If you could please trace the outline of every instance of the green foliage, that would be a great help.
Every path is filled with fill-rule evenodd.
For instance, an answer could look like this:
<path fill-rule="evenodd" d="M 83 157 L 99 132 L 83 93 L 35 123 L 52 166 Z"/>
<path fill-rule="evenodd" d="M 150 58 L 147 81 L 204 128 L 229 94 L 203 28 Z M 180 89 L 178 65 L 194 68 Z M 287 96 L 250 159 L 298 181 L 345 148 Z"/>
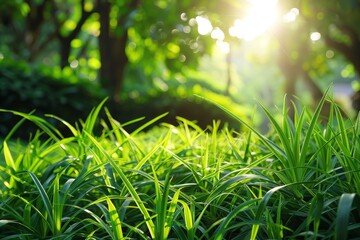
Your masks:
<path fill-rule="evenodd" d="M 69 78 L 60 78 L 44 73 L 40 70 L 35 70 L 30 68 L 24 64 L 2 62 L 0 65 L 0 96 L 1 108 L 6 109 L 11 109 L 23 112 L 30 112 L 34 110 L 36 114 L 42 116 L 45 114 L 55 114 L 71 122 L 74 122 L 81 118 L 87 117 L 84 113 L 89 111 L 103 96 L 97 85 L 84 82 L 71 83 Z M 0 134 L 3 135 L 9 131 L 16 120 L 12 115 L 4 115 L 0 122 Z M 27 135 L 31 131 L 27 131 L 23 136 Z"/>
<path fill-rule="evenodd" d="M 285 105 L 280 121 L 264 108 L 273 129 L 267 135 L 263 135 L 244 120 L 225 108 L 221 107 L 249 129 L 238 133 L 223 127 L 220 131 L 219 122 L 214 122 L 205 130 L 189 120 L 178 117 L 178 126 L 164 123 L 145 132 L 145 128 L 166 116 L 160 115 L 129 134 L 123 127 L 135 122 L 122 123 L 115 120 L 105 107 L 106 118 L 100 121 L 103 129 L 100 135 L 94 134 L 105 100 L 92 110 L 84 121 L 75 126 L 57 117 L 53 117 L 67 128 L 72 135 L 65 137 L 47 121 L 29 114 L 12 111 L 37 125 L 40 133 L 34 135 L 28 143 L 12 141 L 9 134 L 1 144 L 0 167 L 0 238 L 37 239 L 41 238 L 68 239 L 268 239 L 298 238 L 315 239 L 343 239 L 357 237 L 360 231 L 358 198 L 359 194 L 359 158 L 358 154 L 359 118 L 354 121 L 343 119 L 338 108 L 330 99 L 333 111 L 326 122 L 318 122 L 319 110 L 326 99 L 325 96 L 314 114 L 305 109 L 296 113 L 294 123 L 287 118 Z M 20 130 L 16 124 L 12 132 Z"/>
<path fill-rule="evenodd" d="M 106 95 L 95 82 L 90 83 L 85 79 L 57 72 L 49 73 L 52 68 L 31 68 L 21 62 L 15 63 L 4 61 L 0 65 L 0 92 L 1 108 L 30 113 L 42 117 L 47 114 L 58 116 L 72 124 L 81 119 L 85 118 L 88 111 Z M 195 121 L 204 128 L 211 123 L 212 119 L 216 119 L 228 124 L 233 128 L 238 128 L 239 124 L 234 120 L 229 118 L 223 111 L 193 95 L 200 94 L 216 99 L 223 104 L 230 107 L 233 103 L 231 98 L 223 96 L 218 93 L 214 93 L 216 89 L 212 89 L 203 81 L 190 79 L 186 85 L 173 83 L 170 81 L 164 82 L 170 89 L 165 92 L 156 87 L 149 91 L 150 86 L 137 87 L 136 83 L 126 87 L 129 96 L 124 96 L 124 100 L 119 104 L 109 102 L 107 105 L 116 118 L 124 122 L 143 117 L 153 118 L 166 112 L 170 114 L 163 120 L 171 123 L 176 124 L 176 117 L 181 116 Z M 15 122 L 19 121 L 18 117 L 11 114 L 4 114 L 0 121 L 0 135 L 4 136 L 10 131 Z M 24 122 L 20 131 L 16 131 L 16 135 L 23 138 L 27 138 L 28 134 L 35 131 L 34 125 Z M 51 123 L 55 125 L 64 134 L 70 132 L 62 124 L 50 118 Z M 242 116 L 248 115 L 246 108 L 242 107 L 237 110 L 238 114 Z M 133 131 L 143 123 L 127 126 L 127 131 Z M 193 89 L 188 91 L 185 89 Z"/>

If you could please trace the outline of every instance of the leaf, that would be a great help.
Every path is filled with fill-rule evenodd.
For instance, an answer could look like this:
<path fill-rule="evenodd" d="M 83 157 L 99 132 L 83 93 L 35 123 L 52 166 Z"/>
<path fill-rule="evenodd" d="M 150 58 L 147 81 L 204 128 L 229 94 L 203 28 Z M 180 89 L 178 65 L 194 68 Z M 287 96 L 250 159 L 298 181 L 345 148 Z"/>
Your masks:
<path fill-rule="evenodd" d="M 29 172 L 30 176 L 35 184 L 36 187 L 39 193 L 46 210 L 49 217 L 49 222 L 52 223 L 53 223 L 53 207 L 51 204 L 51 202 L 46 192 L 41 183 L 35 175 L 31 172 Z"/>
<path fill-rule="evenodd" d="M 123 182 L 124 185 L 127 189 L 133 198 L 136 204 L 143 215 L 144 219 L 152 238 L 156 237 L 155 236 L 155 231 L 154 233 L 155 226 L 149 213 L 145 206 L 144 202 L 143 202 L 133 186 L 132 185 L 130 181 L 123 172 L 117 163 L 109 156 L 105 150 L 97 140 L 87 132 L 85 130 L 85 133 L 94 144 L 106 158 L 110 163 Z"/>
<path fill-rule="evenodd" d="M 54 180 L 53 191 L 53 215 L 54 219 L 53 226 L 53 233 L 56 235 L 60 234 L 61 230 L 61 224 L 63 209 L 63 204 L 61 201 L 60 193 L 59 188 L 59 174 L 57 174 Z"/>
<path fill-rule="evenodd" d="M 109 214 L 110 219 L 112 228 L 115 234 L 116 239 L 123 239 L 123 235 L 120 218 L 119 216 L 116 208 L 109 197 L 106 198 L 108 206 Z"/>
<path fill-rule="evenodd" d="M 3 143 L 4 153 L 5 161 L 7 166 L 12 168 L 15 171 L 17 171 L 17 167 L 16 167 L 12 156 L 9 148 L 5 140 Z"/>
<path fill-rule="evenodd" d="M 62 138 L 63 138 L 62 134 L 53 126 L 49 123 L 43 119 L 39 117 L 30 114 L 33 112 L 29 113 L 29 114 L 16 111 L 15 111 L 0 109 L 0 112 L 8 112 L 22 117 L 34 123 L 35 124 L 53 139 L 56 141 L 59 141 L 59 137 Z"/>
<path fill-rule="evenodd" d="M 165 233 L 165 238 L 167 238 L 171 229 L 173 225 L 172 223 L 173 223 L 174 214 L 176 209 L 179 198 L 180 192 L 181 194 L 181 189 L 178 189 L 174 194 L 168 210 L 168 213 L 166 218 Z"/>
<path fill-rule="evenodd" d="M 347 239 L 349 219 L 354 199 L 355 199 L 356 195 L 355 193 L 345 193 L 341 195 L 338 206 L 335 225 L 335 240 L 340 240 Z"/>
<path fill-rule="evenodd" d="M 193 226 L 193 221 L 192 214 L 189 207 L 186 202 L 185 202 L 181 200 L 178 201 L 182 204 L 184 212 L 184 214 L 185 226 L 188 231 L 192 230 Z"/>
<path fill-rule="evenodd" d="M 241 212 L 247 209 L 258 201 L 260 200 L 256 199 L 251 199 L 241 204 L 233 209 L 224 219 L 221 223 L 217 230 L 214 238 L 216 240 L 222 240 L 224 237 L 226 230 L 227 227 L 236 216 Z"/>
<path fill-rule="evenodd" d="M 105 103 L 107 100 L 107 98 L 105 98 L 98 106 L 91 111 L 86 120 L 83 127 L 83 131 L 88 133 L 92 133 L 97 119 L 99 115 L 100 111 L 102 107 Z"/>

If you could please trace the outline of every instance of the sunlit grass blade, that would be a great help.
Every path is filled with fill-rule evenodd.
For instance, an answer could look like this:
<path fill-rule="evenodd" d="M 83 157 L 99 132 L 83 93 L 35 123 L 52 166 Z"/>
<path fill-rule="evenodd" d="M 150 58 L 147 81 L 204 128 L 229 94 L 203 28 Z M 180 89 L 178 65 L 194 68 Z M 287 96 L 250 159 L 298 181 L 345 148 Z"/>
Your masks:
<path fill-rule="evenodd" d="M 153 221 L 144 203 L 141 199 L 134 187 L 132 186 L 131 182 L 124 173 L 115 161 L 109 156 L 105 150 L 101 145 L 93 136 L 86 132 L 85 133 L 96 147 L 97 147 L 104 156 L 107 159 L 123 182 L 125 187 L 127 188 L 132 197 L 133 197 L 134 201 L 143 215 L 144 219 L 152 238 L 155 238 L 155 226 Z"/>
<path fill-rule="evenodd" d="M 172 213 L 168 213 L 168 200 L 170 188 L 170 175 L 166 174 L 165 180 L 163 186 L 163 191 L 161 191 L 161 189 L 160 184 L 156 175 L 156 172 L 153 166 L 152 167 L 153 169 L 154 181 L 156 196 L 156 213 L 155 238 L 160 240 L 167 239 L 167 234 L 169 233 L 170 227 L 169 222 L 171 225 L 172 219 L 171 217 L 170 219 L 168 214 L 173 215 L 173 211 Z M 170 207 L 172 207 L 171 204 Z"/>
<path fill-rule="evenodd" d="M 163 113 L 165 114 L 162 114 L 148 121 L 144 124 L 142 125 L 131 133 L 131 135 L 137 135 L 137 134 L 153 124 L 158 121 L 162 118 L 163 118 L 167 115 L 169 114 L 167 113 Z"/>
<path fill-rule="evenodd" d="M 77 137 L 79 133 L 78 133 L 77 129 L 70 124 L 70 123 L 59 117 L 51 114 L 46 114 L 45 116 L 53 118 L 57 120 L 63 124 L 70 130 L 73 135 L 73 136 Z"/>
<path fill-rule="evenodd" d="M 100 111 L 107 100 L 107 98 L 106 98 L 99 103 L 101 104 L 99 104 L 93 109 L 92 110 L 86 119 L 83 127 L 83 131 L 87 133 L 92 133 L 99 115 Z"/>
<path fill-rule="evenodd" d="M 250 124 L 240 118 L 231 111 L 225 107 L 214 101 L 210 99 L 204 98 L 206 101 L 210 102 L 218 107 L 228 114 L 228 115 L 232 117 L 248 128 L 250 130 L 256 135 L 257 135 L 264 144 L 266 146 L 267 146 L 270 150 L 278 159 L 282 159 L 286 158 L 286 153 L 274 142 L 269 139 L 258 131 Z M 281 129 L 279 125 L 279 129 Z M 278 126 L 277 122 L 276 123 Z"/>
<path fill-rule="evenodd" d="M 17 171 L 17 168 L 13 159 L 12 155 L 8 146 L 5 140 L 3 143 L 4 152 L 5 162 L 7 166 L 11 168 L 15 171 Z"/>
<path fill-rule="evenodd" d="M 322 109 L 324 105 L 325 101 L 328 96 L 330 88 L 329 88 L 324 92 L 323 96 L 318 104 L 316 109 L 312 116 L 309 126 L 307 129 L 306 134 L 304 138 L 303 143 L 301 147 L 300 162 L 301 164 L 305 163 L 305 160 L 308 153 L 308 149 L 310 144 L 311 138 L 314 133 L 313 132 L 315 128 L 315 127 L 318 123 L 318 120 Z"/>
<path fill-rule="evenodd" d="M 5 142 L 12 138 L 12 137 L 14 134 L 26 120 L 26 118 L 21 118 L 11 129 L 4 139 L 3 141 Z M 3 145 L 0 145 L 0 152 L 2 151 Z M 8 110 L 0 109 L 0 113 L 1 111 L 5 112 Z M 33 111 L 28 114 L 30 114 L 34 113 L 34 111 Z"/>
<path fill-rule="evenodd" d="M 233 177 L 228 179 L 224 179 L 223 181 L 219 181 L 219 183 L 215 186 L 213 190 L 209 195 L 206 201 L 207 202 L 217 196 L 227 191 L 229 192 L 231 189 L 243 184 L 253 179 L 259 179 L 267 181 L 269 180 L 265 177 L 260 175 L 250 174 L 241 174 L 241 175 Z"/>
<path fill-rule="evenodd" d="M 107 108 L 105 108 L 105 112 L 110 123 L 111 128 L 111 132 L 108 134 L 112 133 L 115 135 L 115 139 L 112 139 L 119 145 L 126 141 L 126 139 L 129 135 L 128 133 L 127 136 L 124 137 L 123 135 L 125 135 L 121 130 L 120 132 L 121 127 L 122 127 L 120 123 L 113 118 L 111 114 Z"/>
<path fill-rule="evenodd" d="M 179 204 L 180 202 L 183 207 L 183 210 L 185 225 L 187 233 L 187 239 L 190 240 L 194 239 L 195 236 L 194 221 L 193 215 L 190 209 L 190 208 L 187 203 L 181 200 L 179 200 Z"/>
<path fill-rule="evenodd" d="M 144 156 L 138 163 L 134 168 L 135 170 L 139 170 L 145 163 L 149 161 L 150 158 L 154 156 L 157 151 L 164 145 L 162 144 L 168 140 L 165 137 L 164 139 L 160 138 L 158 143 L 151 149 L 151 151 Z"/>
<path fill-rule="evenodd" d="M 120 240 L 124 238 L 120 219 L 116 208 L 112 202 L 110 198 L 107 197 L 106 200 L 108 205 L 108 209 L 110 218 L 110 222 L 112 227 L 112 229 L 115 234 L 115 238 Z"/>
<path fill-rule="evenodd" d="M 174 215 L 177 207 L 177 204 L 179 200 L 179 196 L 181 192 L 181 189 L 178 189 L 174 194 L 170 203 L 170 204 L 166 218 L 166 222 L 164 231 L 165 233 L 164 235 L 166 239 L 167 239 L 171 229 L 173 226 Z"/>
<path fill-rule="evenodd" d="M 100 217 L 95 213 L 86 208 L 82 210 L 83 211 L 93 217 L 96 220 L 90 221 L 91 223 L 99 228 L 103 228 L 112 239 L 115 239 L 113 232 L 110 226 Z M 86 239 L 93 239 L 92 236 L 95 233 L 90 233 Z"/>
<path fill-rule="evenodd" d="M 345 124 L 345 122 L 341 114 L 339 107 L 336 106 L 335 109 L 337 123 L 339 127 L 340 135 L 340 140 L 342 147 L 342 151 L 344 151 L 344 154 L 348 156 L 350 156 L 350 152 L 351 148 L 349 142 L 347 131 Z"/>
<path fill-rule="evenodd" d="M 180 157 L 173 152 L 168 149 L 165 149 L 166 152 L 170 154 L 173 158 L 182 164 L 189 170 L 190 170 L 197 184 L 198 182 L 198 185 L 201 181 L 201 176 L 200 178 L 199 174 L 190 164 Z"/>
<path fill-rule="evenodd" d="M 57 141 L 63 137 L 59 130 L 58 130 L 48 122 L 42 118 L 31 114 L 22 113 L 22 112 L 8 110 L 0 109 L 0 112 L 8 112 L 22 117 L 30 121 L 36 125 L 53 139 L 56 141 Z"/>

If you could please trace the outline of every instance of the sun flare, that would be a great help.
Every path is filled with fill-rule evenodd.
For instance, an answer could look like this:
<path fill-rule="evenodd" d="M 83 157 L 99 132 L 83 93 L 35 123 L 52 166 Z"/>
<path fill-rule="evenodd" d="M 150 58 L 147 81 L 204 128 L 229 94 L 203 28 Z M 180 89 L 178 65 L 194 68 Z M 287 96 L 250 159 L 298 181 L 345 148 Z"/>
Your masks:
<path fill-rule="evenodd" d="M 229 29 L 229 33 L 231 36 L 246 40 L 252 40 L 266 32 L 269 29 L 276 23 L 278 17 L 277 10 L 277 0 L 248 0 L 250 4 L 250 8 L 248 10 L 245 19 L 236 19 L 233 26 Z"/>

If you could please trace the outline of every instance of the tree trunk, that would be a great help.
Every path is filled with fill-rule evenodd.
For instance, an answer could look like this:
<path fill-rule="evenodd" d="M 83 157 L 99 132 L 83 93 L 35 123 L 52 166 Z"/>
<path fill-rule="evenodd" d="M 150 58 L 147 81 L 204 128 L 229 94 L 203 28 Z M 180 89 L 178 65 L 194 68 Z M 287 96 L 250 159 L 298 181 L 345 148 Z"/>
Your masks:
<path fill-rule="evenodd" d="M 294 119 L 295 110 L 293 104 L 295 104 L 296 84 L 298 77 L 298 66 L 294 66 L 287 58 L 288 57 L 280 57 L 279 64 L 280 67 L 283 74 L 285 78 L 285 87 L 286 101 L 286 105 L 288 109 L 288 114 L 291 119 Z"/>
<path fill-rule="evenodd" d="M 66 38 L 61 38 L 61 37 L 59 38 L 60 44 L 60 65 L 61 69 L 63 69 L 70 64 L 68 60 L 70 55 L 71 49 L 71 43 L 70 39 Z"/>
<path fill-rule="evenodd" d="M 302 75 L 303 79 L 309 90 L 312 96 L 314 101 L 317 103 L 320 101 L 323 95 L 323 93 L 321 89 L 319 87 L 313 80 L 310 76 L 309 73 L 303 70 L 303 74 Z"/>
<path fill-rule="evenodd" d="M 128 63 L 128 58 L 126 54 L 126 46 L 128 39 L 128 33 L 125 24 L 129 13 L 136 8 L 137 1 L 131 1 L 128 5 L 128 13 L 118 17 L 118 27 L 123 28 L 116 33 L 110 29 L 110 14 L 111 6 L 109 2 L 105 0 L 98 0 L 98 9 L 100 16 L 100 27 L 99 46 L 101 63 L 102 65 L 100 71 L 100 82 L 103 87 L 108 90 L 109 93 L 112 100 L 119 104 L 120 100 L 120 94 L 123 84 L 125 70 Z"/>
<path fill-rule="evenodd" d="M 105 89 L 110 90 L 111 83 L 109 83 L 110 75 L 111 71 L 110 70 L 111 57 L 110 34 L 110 7 L 111 7 L 109 2 L 105 0 L 99 0 L 98 5 L 98 10 L 100 17 L 100 25 L 99 46 L 99 50 L 101 63 L 100 76 L 100 83 Z"/>

